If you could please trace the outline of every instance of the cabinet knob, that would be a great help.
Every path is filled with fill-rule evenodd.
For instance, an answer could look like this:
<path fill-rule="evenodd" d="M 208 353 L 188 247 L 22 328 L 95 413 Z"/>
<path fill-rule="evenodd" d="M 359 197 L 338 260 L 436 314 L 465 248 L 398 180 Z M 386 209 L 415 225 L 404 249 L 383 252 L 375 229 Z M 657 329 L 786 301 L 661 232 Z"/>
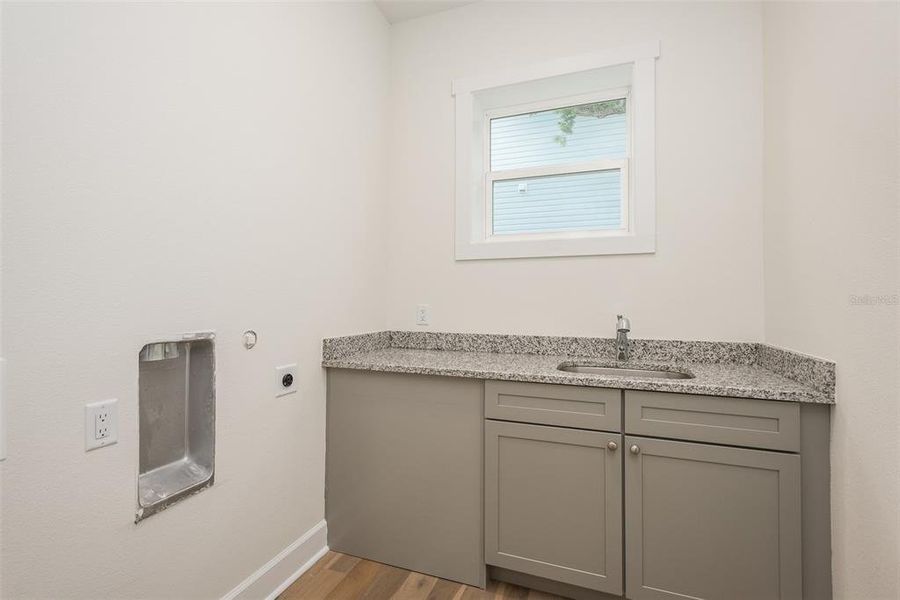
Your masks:
<path fill-rule="evenodd" d="M 630 447 L 630 451 L 631 453 L 636 455 L 640 453 L 640 447 L 637 445 L 633 445 Z"/>
<path fill-rule="evenodd" d="M 611 451 L 616 451 L 618 447 L 618 444 L 614 441 L 609 441 L 607 445 L 607 448 Z"/>

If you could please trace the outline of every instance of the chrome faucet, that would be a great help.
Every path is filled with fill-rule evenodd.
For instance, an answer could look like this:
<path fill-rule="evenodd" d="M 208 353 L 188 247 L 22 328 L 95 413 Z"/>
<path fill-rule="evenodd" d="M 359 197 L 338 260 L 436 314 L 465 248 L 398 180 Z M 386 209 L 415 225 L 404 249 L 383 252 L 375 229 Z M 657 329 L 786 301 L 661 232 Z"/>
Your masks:
<path fill-rule="evenodd" d="M 628 336 L 627 335 L 630 331 L 630 322 L 628 318 L 621 315 L 617 315 L 617 327 L 616 345 L 617 361 L 627 361 L 630 353 Z"/>

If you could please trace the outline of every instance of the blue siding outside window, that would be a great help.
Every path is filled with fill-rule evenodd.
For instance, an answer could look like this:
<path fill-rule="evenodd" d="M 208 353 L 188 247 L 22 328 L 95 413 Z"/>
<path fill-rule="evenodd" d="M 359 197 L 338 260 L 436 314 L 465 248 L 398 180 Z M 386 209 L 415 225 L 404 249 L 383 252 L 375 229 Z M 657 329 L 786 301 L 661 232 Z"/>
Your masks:
<path fill-rule="evenodd" d="M 556 109 L 490 119 L 490 168 L 492 172 L 560 166 L 560 174 L 521 177 L 492 181 L 493 234 L 511 234 L 620 229 L 622 225 L 622 172 L 618 169 L 566 173 L 564 166 L 608 159 L 616 160 L 626 158 L 627 140 L 627 122 L 625 114 L 614 114 L 603 117 L 578 115 L 573 120 L 571 133 L 564 133 L 560 126 L 560 114 Z"/>
<path fill-rule="evenodd" d="M 587 230 L 621 229 L 621 173 L 618 169 L 497 181 L 493 182 L 493 234 L 542 233 Z"/>

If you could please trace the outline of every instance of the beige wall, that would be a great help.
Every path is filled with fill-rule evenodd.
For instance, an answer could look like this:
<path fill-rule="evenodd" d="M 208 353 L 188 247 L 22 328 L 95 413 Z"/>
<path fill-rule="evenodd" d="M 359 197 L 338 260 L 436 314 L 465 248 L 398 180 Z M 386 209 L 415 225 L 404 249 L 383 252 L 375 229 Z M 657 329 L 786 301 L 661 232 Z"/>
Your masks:
<path fill-rule="evenodd" d="M 3 353 L 8 359 L 9 459 L 0 465 L 0 597 L 219 597 L 323 518 L 324 380 L 318 364 L 320 337 L 391 327 L 412 329 L 415 304 L 431 303 L 435 330 L 611 335 L 616 311 L 631 315 L 636 336 L 762 340 L 835 359 L 840 366 L 833 438 L 834 571 L 836 597 L 847 600 L 900 597 L 900 449 L 898 307 L 851 305 L 850 296 L 898 294 L 898 67 L 900 15 L 895 5 L 519 3 L 482 3 L 388 28 L 374 7 L 350 4 L 24 5 L 3 4 Z M 662 41 L 657 74 L 658 250 L 655 255 L 461 262 L 453 261 L 453 107 L 449 81 L 513 65 L 649 40 Z M 137 350 L 147 339 L 200 328 L 218 331 L 218 437 L 216 486 L 135 528 Z M 120 399 L 120 444 L 88 454 L 83 453 L 83 404 L 111 397 Z M 272 366 L 294 361 L 300 364 L 300 395 L 271 398 Z M 240 346 L 240 332 L 257 328 L 262 342 L 250 353 Z"/>
<path fill-rule="evenodd" d="M 480 3 L 392 28 L 388 323 L 393 328 L 413 328 L 415 304 L 431 304 L 434 330 L 610 335 L 615 312 L 629 313 L 637 336 L 764 340 L 838 361 L 839 405 L 835 411 L 833 459 L 835 596 L 850 600 L 900 597 L 900 510 L 898 359 L 898 307 L 852 305 L 850 296 L 898 295 L 898 170 L 898 10 L 896 4 L 745 3 L 741 4 Z M 461 262 L 453 261 L 453 103 L 448 84 L 452 79 L 545 59 L 654 39 L 662 41 L 657 76 L 658 250 L 655 255 Z"/>
<path fill-rule="evenodd" d="M 850 600 L 894 600 L 900 597 L 900 398 L 898 306 L 890 304 L 854 305 L 852 296 L 900 295 L 898 252 L 900 196 L 900 122 L 899 118 L 900 4 L 769 4 L 765 5 L 765 224 L 766 338 L 768 342 L 833 359 L 838 364 L 837 405 L 834 411 L 832 439 L 833 564 L 835 598 Z"/>
<path fill-rule="evenodd" d="M 9 458 L 0 465 L 2 477 L 2 598 L 219 598 L 323 518 L 324 376 L 319 364 L 321 337 L 383 328 L 385 145 L 388 27 L 373 4 L 164 4 L 16 5 L 3 5 L 3 353 L 8 359 Z M 214 487 L 134 526 L 137 458 L 137 351 L 147 339 L 197 329 L 216 330 L 218 358 L 217 471 Z M 83 404 L 112 397 L 120 399 L 118 445 L 84 453 Z M 298 361 L 300 394 L 273 398 L 274 366 Z M 241 345 L 241 332 L 249 327 L 260 332 L 260 344 L 249 353 Z"/>
<path fill-rule="evenodd" d="M 743 340 L 762 340 L 762 91 L 761 10 L 757 4 L 544 3 L 478 3 L 430 17 L 396 24 L 392 30 L 388 324 L 394 328 L 414 328 L 415 304 L 431 304 L 435 330 L 593 335 L 613 335 L 617 311 L 630 315 L 635 336 Z M 657 69 L 657 253 L 646 255 L 457 262 L 453 261 L 454 117 L 450 80 L 543 60 L 654 40 L 662 42 Z"/>

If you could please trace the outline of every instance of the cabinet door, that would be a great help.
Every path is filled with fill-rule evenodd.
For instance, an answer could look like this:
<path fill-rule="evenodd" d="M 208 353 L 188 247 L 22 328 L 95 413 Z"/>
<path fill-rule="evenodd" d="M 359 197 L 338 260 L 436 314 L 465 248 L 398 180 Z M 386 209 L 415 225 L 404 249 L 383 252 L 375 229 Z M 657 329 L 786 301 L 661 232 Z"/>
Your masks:
<path fill-rule="evenodd" d="M 485 585 L 482 516 L 482 468 L 483 386 L 480 380 L 333 369 L 329 371 L 326 450 L 326 495 L 325 500 L 329 547 L 333 550 L 475 586 Z"/>
<path fill-rule="evenodd" d="M 485 421 L 485 550 L 487 564 L 590 589 L 622 594 L 622 490 L 621 435 L 608 433 L 494 421 Z"/>
<path fill-rule="evenodd" d="M 800 600 L 801 592 L 800 456 L 791 454 L 625 436 L 626 587 L 628 597 L 637 600 L 688 598 L 708 600 Z"/>

